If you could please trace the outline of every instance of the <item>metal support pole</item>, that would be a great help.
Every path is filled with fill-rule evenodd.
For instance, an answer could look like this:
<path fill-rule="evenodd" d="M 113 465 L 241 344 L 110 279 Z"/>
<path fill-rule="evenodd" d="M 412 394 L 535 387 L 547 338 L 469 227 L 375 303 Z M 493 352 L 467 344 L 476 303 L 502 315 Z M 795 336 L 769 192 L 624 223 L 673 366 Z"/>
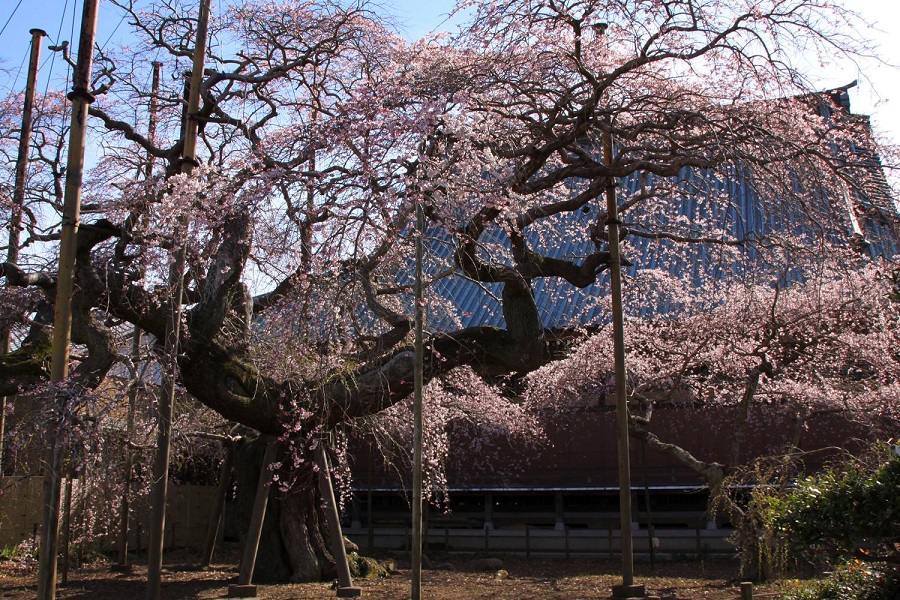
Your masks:
<path fill-rule="evenodd" d="M 411 600 L 421 600 L 422 549 L 423 459 L 423 370 L 424 366 L 423 345 L 423 297 L 422 282 L 423 260 L 424 213 L 421 200 L 416 202 L 415 275 L 415 315 L 414 319 L 415 341 L 414 386 L 414 450 L 413 473 L 412 533 Z"/>
<path fill-rule="evenodd" d="M 336 564 L 338 579 L 337 597 L 342 598 L 357 597 L 361 596 L 361 589 L 353 585 L 341 528 L 339 512 L 333 489 L 327 456 L 322 441 L 315 448 L 315 460 L 319 471 L 318 476 L 319 491 L 325 505 L 324 509 L 328 523 L 329 534 L 331 539 L 332 551 Z"/>
<path fill-rule="evenodd" d="M 71 306 L 75 265 L 75 250 L 77 231 L 79 222 L 88 108 L 94 99 L 89 90 L 99 0 L 84 0 L 76 67 L 73 76 L 73 88 L 68 96 L 72 103 L 71 123 L 66 174 L 54 319 L 51 365 L 51 381 L 56 383 L 64 381 L 68 375 L 69 345 L 71 334 Z M 40 551 L 37 599 L 42 600 L 54 600 L 56 593 L 56 581 L 59 523 L 60 485 L 60 462 L 61 450 L 57 443 L 56 431 L 51 431 L 44 467 L 44 492 L 42 540 Z"/>

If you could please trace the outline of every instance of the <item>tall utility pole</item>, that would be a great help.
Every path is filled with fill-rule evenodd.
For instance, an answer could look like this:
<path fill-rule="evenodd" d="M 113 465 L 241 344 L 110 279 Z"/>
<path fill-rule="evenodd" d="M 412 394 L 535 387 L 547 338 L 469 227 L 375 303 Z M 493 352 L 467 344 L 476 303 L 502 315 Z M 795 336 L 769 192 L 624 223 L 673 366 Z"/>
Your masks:
<path fill-rule="evenodd" d="M 163 553 L 173 406 L 175 398 L 178 364 L 178 351 L 182 310 L 183 286 L 185 263 L 185 249 L 182 243 L 176 251 L 169 279 L 172 290 L 170 313 L 167 325 L 165 348 L 169 363 L 167 388 L 160 394 L 159 409 L 159 426 L 157 440 L 157 451 L 153 472 L 153 487 L 151 493 L 152 517 L 148 553 L 147 600 L 158 600 L 160 590 Z M 191 177 L 196 161 L 196 150 L 198 134 L 197 114 L 199 110 L 207 44 L 210 0 L 202 0 L 199 12 L 189 94 L 184 131 L 184 146 L 181 165 L 181 173 Z M 184 222 L 175 226 L 180 229 L 187 227 Z"/>
<path fill-rule="evenodd" d="M 423 463 L 423 372 L 424 367 L 423 344 L 423 253 L 424 215 L 421 198 L 416 203 L 415 271 L 414 314 L 415 355 L 414 362 L 414 450 L 413 473 L 412 530 L 412 567 L 411 600 L 421 600 L 422 551 Z"/>
<path fill-rule="evenodd" d="M 27 77 L 15 174 L 12 211 L 9 228 L 9 243 L 6 261 L 13 264 L 18 263 L 18 251 L 25 192 L 27 169 L 31 139 L 34 99 L 40 55 L 41 40 L 47 34 L 43 30 L 33 29 L 28 32 L 32 35 L 29 66 Z M 4 395 L 0 401 L 0 476 L 2 471 L 5 444 L 5 422 L 8 398 Z M 8 354 L 11 348 L 11 333 L 8 329 L 3 334 L 0 344 L 0 356 Z"/>
<path fill-rule="evenodd" d="M 88 109 L 94 99 L 89 89 L 98 12 L 99 0 L 84 0 L 76 68 L 73 77 L 73 88 L 68 96 L 72 103 L 71 125 L 68 152 L 55 309 L 51 367 L 51 382 L 62 382 L 68 375 L 69 350 L 72 314 L 71 305 L 75 264 L 76 238 L 80 215 L 81 194 Z M 44 466 L 44 490 L 43 523 L 38 580 L 38 600 L 51 600 L 55 599 L 61 469 L 60 464 L 61 449 L 56 439 L 47 439 L 48 449 Z M 55 434 L 52 426 L 47 428 L 51 435 Z"/>
<path fill-rule="evenodd" d="M 607 211 L 607 225 L 613 323 L 616 413 L 618 448 L 618 462 L 620 497 L 620 520 L 622 563 L 622 585 L 613 586 L 613 598 L 636 598 L 645 596 L 644 585 L 634 585 L 631 491 L 626 369 L 625 357 L 624 328 L 619 227 L 615 180 L 610 176 L 606 191 Z M 611 120 L 607 120 L 608 128 L 603 137 L 604 163 L 611 167 L 613 160 L 613 140 L 611 132 Z"/>

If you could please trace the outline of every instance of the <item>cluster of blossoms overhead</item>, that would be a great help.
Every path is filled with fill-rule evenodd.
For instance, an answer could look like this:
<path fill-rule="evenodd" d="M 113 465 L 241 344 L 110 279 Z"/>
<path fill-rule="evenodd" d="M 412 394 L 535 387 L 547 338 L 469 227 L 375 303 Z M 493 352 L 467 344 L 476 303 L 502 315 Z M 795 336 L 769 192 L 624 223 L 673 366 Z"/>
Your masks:
<path fill-rule="evenodd" d="M 627 357 L 630 403 L 641 428 L 650 426 L 653 405 L 687 404 L 691 406 L 740 407 L 745 418 L 759 412 L 748 412 L 750 406 L 769 405 L 778 412 L 785 408 L 794 418 L 796 427 L 804 428 L 819 415 L 836 414 L 888 435 L 897 424 L 896 398 L 900 361 L 896 351 L 900 337 L 900 306 L 892 297 L 891 263 L 876 264 L 857 263 L 850 271 L 794 270 L 794 281 L 776 280 L 758 284 L 735 282 L 701 294 L 695 288 L 680 300 L 675 311 L 629 319 L 626 323 Z M 612 339 L 608 331 L 600 330 L 573 351 L 569 357 L 528 374 L 525 398 L 529 406 L 559 411 L 594 405 L 612 392 Z M 640 275 L 630 291 L 640 291 Z M 635 301 L 645 301 L 647 297 L 636 294 Z"/>

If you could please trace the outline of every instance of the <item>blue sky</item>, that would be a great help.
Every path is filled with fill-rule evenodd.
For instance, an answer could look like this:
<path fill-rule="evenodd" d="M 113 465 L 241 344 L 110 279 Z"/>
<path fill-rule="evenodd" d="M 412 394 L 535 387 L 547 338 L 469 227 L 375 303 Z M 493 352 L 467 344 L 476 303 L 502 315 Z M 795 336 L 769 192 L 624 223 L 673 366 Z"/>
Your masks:
<path fill-rule="evenodd" d="M 24 87 L 25 70 L 30 40 L 29 29 L 40 28 L 47 32 L 50 45 L 60 40 L 77 40 L 83 0 L 0 0 L 0 29 L 6 25 L 0 37 L 0 67 L 9 70 L 10 74 L 0 73 L 0 92 Z M 420 37 L 435 28 L 448 25 L 445 18 L 454 5 L 454 0 L 384 0 L 376 3 L 394 16 L 406 35 L 411 38 Z M 100 0 L 100 6 L 97 42 L 102 45 L 109 40 L 114 42 L 127 25 L 121 22 L 121 12 L 107 0 Z M 60 69 L 59 60 L 54 61 L 45 44 L 42 50 L 42 83 L 46 77 L 53 61 L 54 70 Z M 237 3 L 241 0 L 213 0 L 214 11 L 217 4 Z"/>
<path fill-rule="evenodd" d="M 854 112 L 872 115 L 876 128 L 885 134 L 886 141 L 900 144 L 900 69 L 871 59 L 857 64 L 846 64 L 816 73 L 816 81 L 822 88 L 843 85 L 855 79 L 860 79 L 860 85 L 850 93 Z M 76 21 L 80 20 L 81 0 L 22 0 L 0 39 L 0 66 L 9 70 L 9 74 L 0 73 L 0 93 L 13 89 L 20 90 L 24 85 L 24 69 L 30 37 L 27 30 L 34 27 L 46 30 L 51 40 L 72 39 L 72 21 L 73 7 L 77 2 Z M 896 0 L 854 0 L 851 6 L 876 27 L 865 34 L 881 45 L 879 54 L 883 57 L 895 57 L 894 62 L 900 65 L 900 2 Z M 435 28 L 450 27 L 444 18 L 454 4 L 453 0 L 383 0 L 377 4 L 394 14 L 408 37 L 416 38 Z M 101 0 L 98 42 L 102 44 L 120 31 L 121 16 L 109 2 Z M 0 0 L 0 28 L 2 28 L 20 0 Z M 60 61 L 52 57 L 44 46 L 42 76 L 47 77 L 52 61 L 55 72 L 61 72 Z M 46 84 L 42 78 L 41 87 Z"/>

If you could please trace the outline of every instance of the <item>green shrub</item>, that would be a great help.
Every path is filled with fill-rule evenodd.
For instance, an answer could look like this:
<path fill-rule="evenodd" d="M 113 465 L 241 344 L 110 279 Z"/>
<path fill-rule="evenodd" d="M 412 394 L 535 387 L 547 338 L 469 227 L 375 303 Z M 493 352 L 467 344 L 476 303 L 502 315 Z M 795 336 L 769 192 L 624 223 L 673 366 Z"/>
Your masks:
<path fill-rule="evenodd" d="M 38 548 L 36 542 L 31 539 L 27 539 L 14 546 L 5 546 L 0 553 L 0 557 L 6 565 L 13 570 L 24 573 L 29 573 L 37 566 L 38 552 Z"/>
<path fill-rule="evenodd" d="M 812 584 L 802 589 L 792 592 L 786 596 L 784 600 L 897 600 L 900 596 L 900 573 L 896 568 L 869 565 L 858 561 L 853 561 L 840 566 L 825 579 Z"/>
<path fill-rule="evenodd" d="M 852 557 L 863 547 L 884 554 L 896 554 L 896 544 L 900 539 L 900 457 L 881 452 L 874 460 L 844 464 L 834 470 L 800 481 L 796 489 L 789 494 L 771 502 L 771 526 L 793 556 L 814 562 L 831 564 Z"/>
<path fill-rule="evenodd" d="M 731 474 L 714 496 L 713 509 L 727 514 L 736 531 L 729 539 L 735 546 L 741 560 L 741 575 L 762 580 L 782 574 L 798 564 L 830 568 L 853 558 L 900 560 L 900 458 L 888 444 L 878 444 L 860 458 L 844 454 L 826 471 L 811 477 L 803 477 L 802 457 L 774 457 L 759 460 Z"/>

